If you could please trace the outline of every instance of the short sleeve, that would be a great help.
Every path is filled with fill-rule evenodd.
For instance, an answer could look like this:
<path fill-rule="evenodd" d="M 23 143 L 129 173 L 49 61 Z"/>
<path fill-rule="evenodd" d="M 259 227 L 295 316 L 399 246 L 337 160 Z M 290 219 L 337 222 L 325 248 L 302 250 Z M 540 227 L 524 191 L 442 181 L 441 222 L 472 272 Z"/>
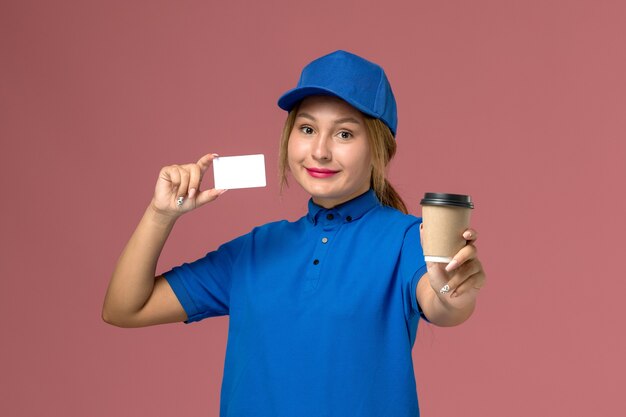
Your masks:
<path fill-rule="evenodd" d="M 400 256 L 399 272 L 403 289 L 403 298 L 405 301 L 405 313 L 407 320 L 412 320 L 418 313 L 423 319 L 427 320 L 416 299 L 416 288 L 419 281 L 427 270 L 420 238 L 420 226 L 422 222 L 422 218 L 417 218 L 417 221 L 408 228 L 405 234 Z"/>
<path fill-rule="evenodd" d="M 233 267 L 249 235 L 244 235 L 222 245 L 216 250 L 208 253 L 203 257 L 192 262 L 183 264 L 175 267 L 163 274 L 187 314 L 188 318 L 184 323 L 189 323 L 211 317 L 229 314 L 230 296 L 233 276 Z"/>

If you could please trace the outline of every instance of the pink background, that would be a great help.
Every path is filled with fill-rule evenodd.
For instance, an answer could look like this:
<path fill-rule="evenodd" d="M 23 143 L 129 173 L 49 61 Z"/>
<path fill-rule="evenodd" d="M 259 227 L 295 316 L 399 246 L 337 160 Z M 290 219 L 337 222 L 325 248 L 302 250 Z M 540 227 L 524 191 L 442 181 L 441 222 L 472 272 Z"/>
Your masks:
<path fill-rule="evenodd" d="M 277 144 L 285 113 L 274 104 L 281 93 L 295 85 L 301 68 L 311 59 L 338 49 L 351 50 L 385 66 L 399 106 L 398 153 L 389 176 L 417 216 L 419 198 L 427 191 L 469 193 L 476 202 L 472 223 L 479 233 L 477 245 L 488 279 L 473 317 L 460 327 L 439 328 L 422 323 L 413 353 L 423 416 L 623 416 L 624 358 L 623 260 L 626 201 L 624 190 L 626 150 L 626 7 L 622 1 L 315 1 L 222 2 L 178 1 L 3 1 L 0 6 L 0 113 L 2 209 L 0 240 L 1 315 L 0 416 L 217 416 L 229 317 L 212 318 L 190 326 L 179 324 L 132 330 L 109 326 L 99 318 L 104 294 L 115 263 L 151 198 L 161 166 L 188 163 L 211 151 L 226 155 L 265 153 L 269 185 L 265 189 L 231 190 L 216 202 L 181 218 L 165 246 L 157 273 L 200 257 L 219 244 L 265 222 L 281 218 L 296 219 L 305 212 L 307 197 L 295 184 L 280 197 L 276 178 Z"/>

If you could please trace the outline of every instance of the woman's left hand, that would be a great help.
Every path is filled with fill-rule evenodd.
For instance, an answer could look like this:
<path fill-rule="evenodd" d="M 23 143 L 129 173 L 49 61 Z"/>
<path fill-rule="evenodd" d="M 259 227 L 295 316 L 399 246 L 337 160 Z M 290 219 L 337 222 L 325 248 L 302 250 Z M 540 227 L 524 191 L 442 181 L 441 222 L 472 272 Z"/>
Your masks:
<path fill-rule="evenodd" d="M 474 303 L 478 292 L 485 282 L 486 276 L 481 263 L 477 256 L 477 250 L 474 244 L 477 238 L 476 230 L 468 229 L 462 235 L 467 241 L 466 245 L 453 257 L 453 261 L 447 264 L 432 262 L 427 262 L 428 274 L 431 286 L 441 301 L 455 308 L 462 308 Z"/>

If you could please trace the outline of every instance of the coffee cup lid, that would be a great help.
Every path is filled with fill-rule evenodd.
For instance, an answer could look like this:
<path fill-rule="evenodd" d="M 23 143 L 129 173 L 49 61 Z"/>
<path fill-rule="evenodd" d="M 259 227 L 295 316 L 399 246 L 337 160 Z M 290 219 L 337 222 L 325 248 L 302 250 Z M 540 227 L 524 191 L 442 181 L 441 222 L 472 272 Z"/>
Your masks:
<path fill-rule="evenodd" d="M 425 193 L 424 197 L 419 204 L 424 205 L 451 206 L 474 209 L 474 206 L 469 195 L 465 195 L 442 193 Z"/>

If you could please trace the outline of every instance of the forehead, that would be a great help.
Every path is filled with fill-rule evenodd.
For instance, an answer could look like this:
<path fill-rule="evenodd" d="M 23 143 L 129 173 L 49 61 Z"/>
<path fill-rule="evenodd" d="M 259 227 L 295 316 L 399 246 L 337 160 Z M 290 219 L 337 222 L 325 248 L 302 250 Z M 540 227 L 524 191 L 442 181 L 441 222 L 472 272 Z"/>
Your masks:
<path fill-rule="evenodd" d="M 352 116 L 362 120 L 362 113 L 343 100 L 336 97 L 316 95 L 317 96 L 310 96 L 302 100 L 299 106 L 299 112 L 313 113 L 317 113 L 321 114 L 326 113 L 338 116 Z"/>

